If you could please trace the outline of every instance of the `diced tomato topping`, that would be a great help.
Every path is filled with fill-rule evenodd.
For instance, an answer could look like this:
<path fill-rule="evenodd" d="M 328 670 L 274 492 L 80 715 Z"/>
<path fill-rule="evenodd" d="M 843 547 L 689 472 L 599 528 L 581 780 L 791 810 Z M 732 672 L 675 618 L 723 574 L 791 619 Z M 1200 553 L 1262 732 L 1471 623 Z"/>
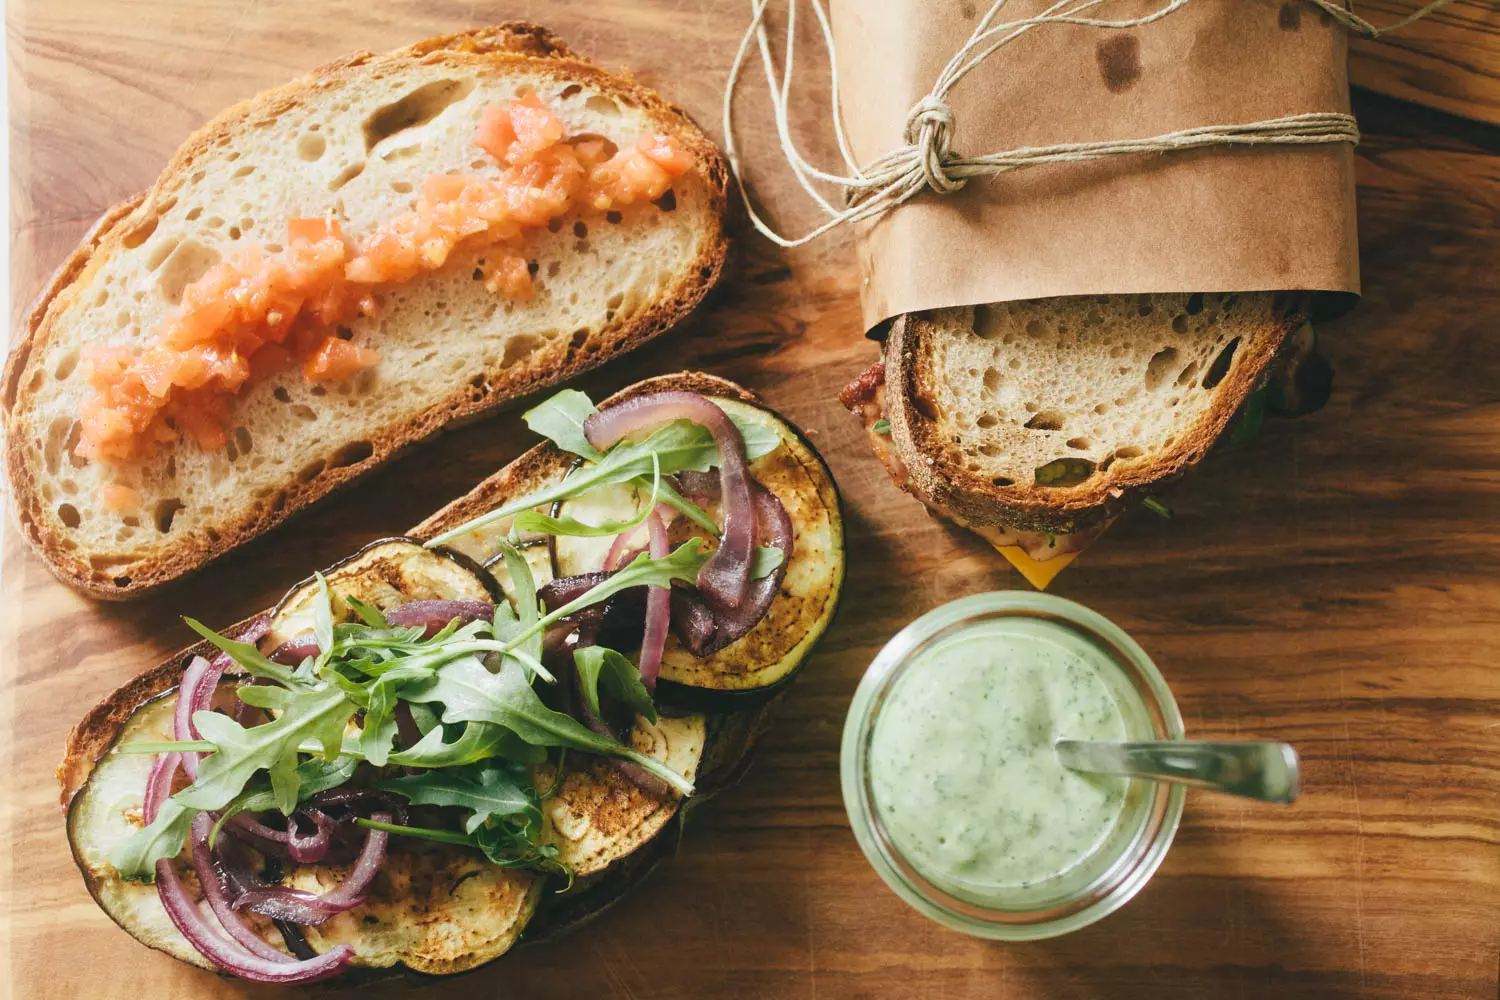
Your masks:
<path fill-rule="evenodd" d="M 395 215 L 355 246 L 333 218 L 297 218 L 288 222 L 286 249 L 273 255 L 253 242 L 214 266 L 184 290 L 179 308 L 154 344 L 141 349 L 93 348 L 84 355 L 91 394 L 81 404 L 79 456 L 111 463 L 127 463 L 184 434 L 204 448 L 223 447 L 231 400 L 252 380 L 268 377 L 299 360 L 306 380 L 338 382 L 379 361 L 378 353 L 335 334 L 358 318 L 375 315 L 377 292 L 447 266 L 456 253 L 483 254 L 483 278 L 490 291 L 517 301 L 531 300 L 536 291 L 527 256 L 517 249 L 527 232 L 545 229 L 578 210 L 608 211 L 659 198 L 692 166 L 692 158 L 671 136 L 647 134 L 620 151 L 598 136 L 568 140 L 564 123 L 530 90 L 513 102 L 485 108 L 473 141 L 497 160 L 498 176 L 444 174 L 427 178 L 413 208 Z"/>
<path fill-rule="evenodd" d="M 100 489 L 100 498 L 106 509 L 116 513 L 136 507 L 139 502 L 139 495 L 136 490 L 128 486 L 116 483 L 106 483 Z"/>
<path fill-rule="evenodd" d="M 354 344 L 337 336 L 327 336 L 303 365 L 304 376 L 308 381 L 323 382 L 340 382 L 363 369 L 379 362 L 378 352 Z"/>

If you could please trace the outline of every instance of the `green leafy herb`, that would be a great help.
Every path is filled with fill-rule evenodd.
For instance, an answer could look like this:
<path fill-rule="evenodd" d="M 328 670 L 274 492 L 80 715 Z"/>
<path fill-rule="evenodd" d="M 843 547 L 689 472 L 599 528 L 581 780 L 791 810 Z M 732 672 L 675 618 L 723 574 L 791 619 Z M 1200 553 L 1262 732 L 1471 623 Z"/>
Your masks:
<path fill-rule="evenodd" d="M 110 860 L 126 881 L 153 881 L 157 862 L 175 857 L 180 853 L 197 810 L 189 809 L 172 797 L 161 803 L 154 821 L 121 842 L 110 853 Z"/>
<path fill-rule="evenodd" d="M 556 846 L 527 840 L 522 833 L 500 825 L 483 827 L 473 835 L 450 830 L 407 826 L 359 818 L 354 823 L 366 829 L 384 831 L 393 834 L 475 849 L 483 852 L 491 862 L 499 867 L 528 869 L 568 875 L 568 887 L 572 886 L 572 872 L 559 860 Z"/>
<path fill-rule="evenodd" d="M 518 779 L 506 767 L 491 766 L 468 769 L 451 768 L 425 771 L 376 783 L 377 789 L 394 793 L 408 799 L 412 804 L 462 808 L 469 811 L 463 827 L 470 835 L 493 819 L 505 821 L 517 816 L 528 826 L 540 830 L 542 818 L 537 797 L 525 782 L 524 774 Z"/>
<path fill-rule="evenodd" d="M 624 655 L 612 649 L 597 646 L 574 649 L 573 656 L 584 697 L 596 719 L 602 717 L 599 695 L 601 685 L 636 712 L 644 716 L 654 725 L 657 721 L 657 713 L 651 696 L 643 684 L 638 668 Z"/>
<path fill-rule="evenodd" d="M 667 556 L 654 559 L 643 552 L 629 564 L 577 598 L 550 612 L 519 633 L 514 641 L 540 634 L 546 626 L 561 618 L 598 603 L 621 591 L 640 585 L 670 586 L 673 581 L 695 582 L 699 571 L 709 556 L 702 552 L 703 540 L 692 537 Z"/>
<path fill-rule="evenodd" d="M 590 461 L 597 461 L 602 455 L 588 440 L 584 428 L 585 421 L 598 411 L 589 397 L 579 390 L 567 389 L 559 392 L 523 415 L 526 424 L 534 432 L 553 441 L 560 448 Z"/>
<path fill-rule="evenodd" d="M 875 433 L 883 435 L 891 435 L 891 425 L 888 419 L 884 418 L 880 418 L 874 422 L 871 428 Z"/>
<path fill-rule="evenodd" d="M 770 575 L 781 565 L 785 557 L 781 549 L 776 547 L 761 546 L 753 550 L 750 571 L 750 579 L 755 580 L 762 579 Z"/>
<path fill-rule="evenodd" d="M 641 442 L 621 441 L 602 454 L 588 442 L 582 425 L 596 410 L 586 395 L 576 390 L 565 390 L 524 414 L 529 427 L 553 441 L 557 446 L 592 463 L 576 470 L 560 482 L 503 506 L 427 541 L 429 547 L 444 544 L 459 536 L 513 516 L 608 485 L 633 482 L 642 487 L 655 466 L 658 475 L 670 475 L 686 470 L 705 471 L 721 462 L 716 442 L 706 427 L 681 419 L 657 428 Z M 725 411 L 742 436 L 747 462 L 769 453 L 781 445 L 780 435 L 761 424 Z M 680 511 L 704 529 L 718 535 L 717 525 L 703 510 L 685 499 L 669 483 L 658 486 L 661 501 Z"/>
<path fill-rule="evenodd" d="M 614 536 L 637 527 L 655 510 L 663 483 L 656 459 L 653 455 L 653 471 L 650 496 L 634 517 L 620 521 L 606 520 L 597 525 L 591 525 L 568 516 L 555 517 L 536 511 L 525 511 L 513 517 L 511 530 L 512 538 L 521 532 L 538 532 L 554 536 L 585 537 L 605 537 Z"/>
<path fill-rule="evenodd" d="M 533 691 L 524 671 L 513 659 L 505 658 L 499 672 L 493 675 L 475 657 L 448 663 L 439 671 L 433 684 L 409 695 L 412 700 L 441 703 L 444 723 L 486 722 L 509 729 L 526 742 L 538 746 L 558 746 L 630 760 L 661 778 L 683 795 L 692 794 L 693 784 L 657 759 L 626 746 L 613 739 L 596 734 L 569 715 L 548 708 Z"/>
<path fill-rule="evenodd" d="M 213 645 L 230 656 L 233 660 L 254 676 L 274 681 L 288 687 L 298 686 L 299 682 L 292 670 L 267 658 L 252 644 L 232 640 L 218 634 L 191 617 L 184 617 L 184 623 Z"/>
<path fill-rule="evenodd" d="M 1170 520 L 1173 516 L 1173 511 L 1163 502 L 1159 499 L 1151 495 L 1147 495 L 1142 498 L 1141 502 L 1144 507 L 1161 517 Z"/>

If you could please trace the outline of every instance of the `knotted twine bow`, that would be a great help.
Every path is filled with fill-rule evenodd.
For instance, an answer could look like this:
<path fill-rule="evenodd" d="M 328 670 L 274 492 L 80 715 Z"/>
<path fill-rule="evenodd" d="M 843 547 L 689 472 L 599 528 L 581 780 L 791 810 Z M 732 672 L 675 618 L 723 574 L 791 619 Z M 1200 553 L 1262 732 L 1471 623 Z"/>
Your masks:
<path fill-rule="evenodd" d="M 1140 139 L 1069 143 L 1016 149 L 977 156 L 960 156 L 950 148 L 955 119 L 946 97 L 965 76 L 986 59 L 1027 32 L 1043 25 L 1066 24 L 1108 29 L 1138 28 L 1159 21 L 1186 6 L 1191 0 L 1171 0 L 1156 11 L 1138 18 L 1111 20 L 1084 16 L 1107 0 L 1059 0 L 1041 14 L 996 24 L 994 20 L 1009 0 L 996 0 L 957 53 L 949 60 L 931 90 L 909 110 L 903 134 L 904 145 L 862 166 L 856 163 L 844 129 L 839 101 L 837 63 L 831 26 L 822 0 L 811 0 L 829 58 L 833 126 L 848 175 L 827 173 L 805 160 L 791 138 L 787 107 L 793 77 L 797 0 L 789 0 L 784 64 L 779 87 L 764 21 L 769 0 L 752 0 L 752 20 L 733 61 L 723 103 L 724 145 L 750 220 L 762 234 L 783 247 L 801 246 L 841 225 L 875 217 L 930 189 L 944 195 L 957 192 L 973 177 L 991 175 L 1047 163 L 1077 162 L 1142 153 L 1160 153 L 1209 147 L 1358 143 L 1360 134 L 1353 115 L 1319 111 L 1243 124 L 1199 126 Z M 754 210 L 745 187 L 732 122 L 733 97 L 752 41 L 757 43 L 770 91 L 779 141 L 798 182 L 829 217 L 823 223 L 799 238 L 782 237 Z M 1353 34 L 1372 40 L 1410 24 L 1452 1 L 1434 0 L 1393 24 L 1377 27 L 1331 0 L 1308 0 Z M 812 182 L 832 183 L 843 191 L 844 206 L 836 209 Z"/>

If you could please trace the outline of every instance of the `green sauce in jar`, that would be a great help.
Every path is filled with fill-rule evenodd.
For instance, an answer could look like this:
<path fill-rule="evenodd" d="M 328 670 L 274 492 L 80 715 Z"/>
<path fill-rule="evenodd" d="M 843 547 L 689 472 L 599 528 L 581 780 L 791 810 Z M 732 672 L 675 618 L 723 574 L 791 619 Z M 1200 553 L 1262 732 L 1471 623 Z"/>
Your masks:
<path fill-rule="evenodd" d="M 1060 738 L 1123 740 L 1127 727 L 1119 703 L 1100 671 L 1110 669 L 1106 654 L 1073 630 L 1041 618 L 1001 618 L 977 623 L 925 650 L 896 681 L 882 705 L 869 744 L 869 774 L 874 803 L 892 843 L 925 878 L 957 895 L 983 903 L 1060 878 L 1102 853 L 1119 823 L 1128 779 L 1075 772 L 1060 765 L 1053 748 Z"/>

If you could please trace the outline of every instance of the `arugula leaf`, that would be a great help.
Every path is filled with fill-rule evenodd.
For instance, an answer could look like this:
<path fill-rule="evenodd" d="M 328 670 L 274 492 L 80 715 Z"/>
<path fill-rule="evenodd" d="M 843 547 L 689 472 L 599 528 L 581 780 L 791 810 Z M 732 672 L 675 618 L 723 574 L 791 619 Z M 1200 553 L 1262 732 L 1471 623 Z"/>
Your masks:
<path fill-rule="evenodd" d="M 762 579 L 770 575 L 781 565 L 785 557 L 781 548 L 761 546 L 753 550 L 750 572 L 750 579 L 755 580 Z"/>
<path fill-rule="evenodd" d="M 240 642 L 222 636 L 190 617 L 184 617 L 184 622 L 202 637 L 234 660 L 254 676 L 273 680 L 287 687 L 295 687 L 300 683 L 291 669 L 267 659 L 253 644 Z"/>
<path fill-rule="evenodd" d="M 561 391 L 524 414 L 523 418 L 532 431 L 551 440 L 562 449 L 591 461 L 597 461 L 601 453 L 588 441 L 584 428 L 585 421 L 599 411 L 586 394 L 577 390 L 569 389 Z M 724 411 L 740 432 L 748 461 L 772 452 L 781 443 L 779 435 L 759 423 L 730 412 Z"/>
<path fill-rule="evenodd" d="M 217 810 L 232 800 L 259 769 L 276 767 L 284 758 L 291 757 L 294 767 L 300 743 L 304 739 L 316 740 L 323 746 L 325 758 L 337 758 L 344 730 L 356 707 L 336 686 L 302 692 L 289 699 L 278 719 L 247 730 L 226 716 L 208 710 L 193 713 L 193 723 L 204 738 L 214 743 L 218 750 L 201 761 L 196 782 L 172 797 L 183 805 L 196 810 Z"/>
<path fill-rule="evenodd" d="M 331 761 L 316 759 L 306 761 L 296 767 L 299 783 L 297 798 L 299 803 L 322 791 L 341 786 L 349 782 L 361 761 L 356 757 L 350 756 Z M 263 812 L 278 807 L 273 791 L 265 786 L 263 782 L 255 781 L 225 807 L 209 833 L 209 846 L 213 846 L 224 823 L 240 812 Z"/>
<path fill-rule="evenodd" d="M 388 762 L 399 765 L 428 768 L 442 768 L 466 765 L 497 757 L 523 764 L 537 764 L 546 758 L 545 748 L 531 745 L 509 730 L 489 723 L 468 722 L 456 739 L 445 743 L 445 729 L 440 725 L 428 731 L 418 743 L 407 749 L 390 754 Z M 418 709 L 432 711 L 426 706 L 409 702 L 415 715 Z"/>
<path fill-rule="evenodd" d="M 351 594 L 343 597 L 344 603 L 369 627 L 384 630 L 390 628 L 389 622 L 380 610 Z"/>
<path fill-rule="evenodd" d="M 156 754 L 180 751 L 211 752 L 217 749 L 214 744 L 206 740 L 185 741 L 169 740 L 160 741 L 133 741 L 116 745 L 111 752 L 126 754 L 138 754 L 143 753 Z"/>
<path fill-rule="evenodd" d="M 640 585 L 670 586 L 673 581 L 695 582 L 699 571 L 709 556 L 702 552 L 703 540 L 695 537 L 687 540 L 666 557 L 653 558 L 643 553 L 629 564 L 577 598 L 548 613 L 509 641 L 514 643 L 540 634 L 544 628 L 557 620 L 584 608 L 596 604 L 621 591 Z"/>
<path fill-rule="evenodd" d="M 176 857 L 181 851 L 193 820 L 198 810 L 187 808 L 172 797 L 161 803 L 155 820 L 118 844 L 110 853 L 109 859 L 126 881 L 154 882 L 156 862 Z"/>
<path fill-rule="evenodd" d="M 645 521 L 654 511 L 658 502 L 663 482 L 659 470 L 659 463 L 653 454 L 653 473 L 649 499 L 636 515 L 627 520 L 619 521 L 605 520 L 596 525 L 591 525 L 569 516 L 555 517 L 535 511 L 526 511 L 516 515 L 512 520 L 511 535 L 524 531 L 539 532 L 554 536 L 585 537 L 602 537 L 613 536 L 637 527 Z"/>
<path fill-rule="evenodd" d="M 483 852 L 491 862 L 499 867 L 528 869 L 548 873 L 567 874 L 569 881 L 567 886 L 572 886 L 572 871 L 559 860 L 557 846 L 527 841 L 523 836 L 503 825 L 487 826 L 471 835 L 449 830 L 408 826 L 357 818 L 354 823 L 366 829 L 383 831 L 393 834 L 472 848 Z"/>
<path fill-rule="evenodd" d="M 497 508 L 426 542 L 427 548 L 440 545 L 469 532 L 515 515 L 580 495 L 597 488 L 646 479 L 650 474 L 669 475 L 686 470 L 705 471 L 719 463 L 719 452 L 711 433 L 704 427 L 686 420 L 677 420 L 658 428 L 641 442 L 620 442 L 593 464 L 580 467 L 559 482 Z M 682 498 L 677 491 L 664 484 L 659 490 L 662 500 L 682 511 L 696 522 L 717 534 L 719 528 L 701 509 Z M 758 447 L 765 447 L 770 433 L 762 430 L 750 432 Z"/>
<path fill-rule="evenodd" d="M 403 664 L 382 674 L 367 689 L 368 701 L 360 734 L 360 746 L 367 760 L 374 766 L 384 767 L 398 732 L 394 714 L 401 689 L 415 682 L 428 682 L 432 676 L 432 669 L 420 666 L 408 667 Z"/>
<path fill-rule="evenodd" d="M 773 430 L 758 422 L 752 421 L 730 412 L 725 412 L 740 432 L 743 440 L 746 461 L 752 461 L 773 451 L 781 445 L 781 437 Z"/>
<path fill-rule="evenodd" d="M 513 622 L 497 612 L 492 628 L 495 636 L 511 645 L 516 633 L 532 626 L 539 618 L 541 607 L 534 578 L 529 564 L 515 547 L 501 541 L 499 545 L 509 573 L 515 597 L 514 618 Z M 539 630 L 533 639 L 514 651 L 539 662 L 543 649 L 542 635 Z"/>
<path fill-rule="evenodd" d="M 515 660 L 506 658 L 498 674 L 492 674 L 474 658 L 452 662 L 440 669 L 433 685 L 408 695 L 409 700 L 442 703 L 444 722 L 486 722 L 507 728 L 528 743 L 538 746 L 558 746 L 631 760 L 662 779 L 685 796 L 692 793 L 693 784 L 655 758 L 591 731 L 569 715 L 549 709 L 532 689 L 524 671 Z"/>
<path fill-rule="evenodd" d="M 599 689 L 601 681 L 610 692 L 653 723 L 657 723 L 657 715 L 652 698 L 642 682 L 638 669 L 628 658 L 613 649 L 597 646 L 574 649 L 573 657 L 585 699 L 596 718 L 602 717 L 599 699 Z"/>
<path fill-rule="evenodd" d="M 871 425 L 871 430 L 877 434 L 886 435 L 890 435 L 892 431 L 891 425 L 888 419 L 880 418 Z"/>
<path fill-rule="evenodd" d="M 517 781 L 504 767 L 482 767 L 465 774 L 466 769 L 431 770 L 378 782 L 373 787 L 402 796 L 413 804 L 462 808 L 469 811 L 464 824 L 465 832 L 472 834 L 492 819 L 522 818 L 523 826 L 541 832 L 542 816 L 537 798 L 523 782 Z"/>
<path fill-rule="evenodd" d="M 586 393 L 573 389 L 567 389 L 559 392 L 547 400 L 523 414 L 523 419 L 532 431 L 551 440 L 562 449 L 591 461 L 597 461 L 602 455 L 588 440 L 583 428 L 584 421 L 598 411 Z"/>
<path fill-rule="evenodd" d="M 332 603 L 333 598 L 326 580 L 321 572 L 316 572 L 315 576 L 318 584 L 318 597 L 313 606 L 313 633 L 319 649 L 317 660 L 319 668 L 328 661 L 334 651 L 334 633 Z"/>

